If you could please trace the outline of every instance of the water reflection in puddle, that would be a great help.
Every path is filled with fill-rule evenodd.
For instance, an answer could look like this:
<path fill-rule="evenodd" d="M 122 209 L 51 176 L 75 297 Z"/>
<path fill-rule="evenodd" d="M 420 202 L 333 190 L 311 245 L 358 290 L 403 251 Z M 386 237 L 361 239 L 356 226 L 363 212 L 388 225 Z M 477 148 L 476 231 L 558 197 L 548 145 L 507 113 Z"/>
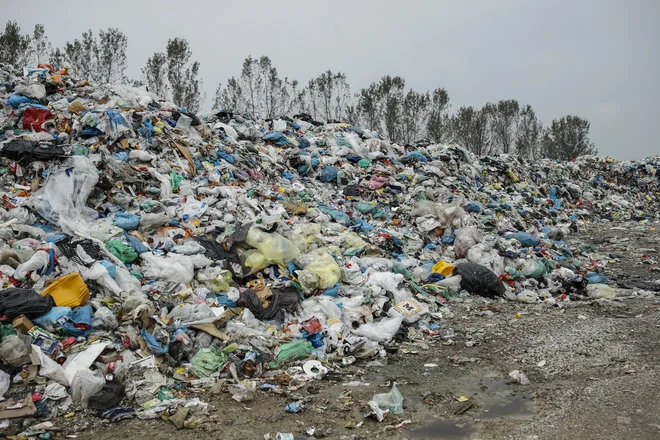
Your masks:
<path fill-rule="evenodd" d="M 420 428 L 411 431 L 410 434 L 413 439 L 440 440 L 461 440 L 468 439 L 472 433 L 477 432 L 477 428 L 474 422 L 465 422 L 457 420 L 438 420 Z"/>

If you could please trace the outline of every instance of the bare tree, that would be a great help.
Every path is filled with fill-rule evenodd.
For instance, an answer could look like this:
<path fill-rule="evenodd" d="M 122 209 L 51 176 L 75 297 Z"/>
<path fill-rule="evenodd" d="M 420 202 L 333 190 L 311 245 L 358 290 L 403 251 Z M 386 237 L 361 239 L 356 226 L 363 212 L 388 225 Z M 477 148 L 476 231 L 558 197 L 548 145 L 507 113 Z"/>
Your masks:
<path fill-rule="evenodd" d="M 187 40 L 180 38 L 175 38 L 168 41 L 166 52 L 167 60 L 167 74 L 174 103 L 189 110 L 194 112 L 198 110 L 201 104 L 202 99 L 201 90 L 201 80 L 198 79 L 200 63 L 196 62 L 190 63 L 191 52 Z"/>
<path fill-rule="evenodd" d="M 56 48 L 51 54 L 50 59 L 50 65 L 56 70 L 60 70 L 65 62 L 65 55 L 60 48 Z"/>
<path fill-rule="evenodd" d="M 30 42 L 31 39 L 29 35 L 21 35 L 21 31 L 20 27 L 15 20 L 13 21 L 7 21 L 4 32 L 0 33 L 0 62 L 10 64 L 19 67 L 26 64 L 29 52 Z"/>
<path fill-rule="evenodd" d="M 45 29 L 43 24 L 36 24 L 33 33 L 30 46 L 30 63 L 36 65 L 48 62 L 52 51 L 52 47 L 48 41 L 48 38 L 45 34 Z"/>
<path fill-rule="evenodd" d="M 411 89 L 405 96 L 402 105 L 402 131 L 401 140 L 407 144 L 411 144 L 422 137 L 424 132 L 429 112 L 430 96 L 428 92 L 424 94 L 416 92 Z"/>
<path fill-rule="evenodd" d="M 439 143 L 448 141 L 450 133 L 449 118 L 447 111 L 449 107 L 449 96 L 447 92 L 444 88 L 438 88 L 433 91 L 429 107 L 429 112 L 426 127 L 428 137 L 434 142 Z"/>
<path fill-rule="evenodd" d="M 558 160 L 569 161 L 583 155 L 590 155 L 597 154 L 598 151 L 589 138 L 590 123 L 586 120 L 577 116 L 568 115 L 561 118 L 553 120 L 551 126 L 545 130 L 543 137 L 543 154 L 547 157 Z"/>
<path fill-rule="evenodd" d="M 459 145 L 471 151 L 478 156 L 491 154 L 491 145 L 489 131 L 489 121 L 490 109 L 486 106 L 480 110 L 469 107 L 460 107 L 455 115 L 451 117 L 452 140 Z"/>
<path fill-rule="evenodd" d="M 491 120 L 494 137 L 493 141 L 495 150 L 506 154 L 511 153 L 515 145 L 520 108 L 519 103 L 515 100 L 502 100 L 490 106 L 492 120 Z"/>
<path fill-rule="evenodd" d="M 322 118 L 326 120 L 343 120 L 346 116 L 346 111 L 351 99 L 350 88 L 347 82 L 346 75 L 341 72 L 333 73 L 330 69 L 308 82 L 307 95 L 310 101 L 309 106 L 311 108 L 313 116 Z"/>
<path fill-rule="evenodd" d="M 66 61 L 72 69 L 76 77 L 85 79 L 96 80 L 97 64 L 96 62 L 95 51 L 97 44 L 96 40 L 91 30 L 86 31 L 88 32 L 83 32 L 81 40 L 75 39 L 72 43 L 66 42 L 64 50 Z"/>
<path fill-rule="evenodd" d="M 116 84 L 126 81 L 125 72 L 127 65 L 127 59 L 126 55 L 127 45 L 127 37 L 118 28 L 108 28 L 107 31 L 99 30 L 99 42 L 95 45 L 94 50 L 96 61 L 96 81 L 103 83 Z"/>
<path fill-rule="evenodd" d="M 358 95 L 357 111 L 362 121 L 369 129 L 379 131 L 380 129 L 380 91 L 377 83 L 372 83 L 367 88 L 363 88 Z"/>
<path fill-rule="evenodd" d="M 386 75 L 381 80 L 379 84 L 379 94 L 382 102 L 381 107 L 381 117 L 387 137 L 394 142 L 400 142 L 400 132 L 402 109 L 402 105 L 404 98 L 405 80 L 400 77 L 393 77 Z"/>
<path fill-rule="evenodd" d="M 540 157 L 540 150 L 543 133 L 543 124 L 538 119 L 533 109 L 529 104 L 521 108 L 515 145 L 516 153 L 521 156 L 532 159 L 536 159 Z"/>
<path fill-rule="evenodd" d="M 167 72 L 167 56 L 163 53 L 154 53 L 147 61 L 142 70 L 142 76 L 147 89 L 151 92 L 156 94 L 160 97 L 167 98 L 169 92 Z"/>
<path fill-rule="evenodd" d="M 219 83 L 215 94 L 214 105 L 214 109 L 218 110 L 221 109 L 227 109 L 239 113 L 244 113 L 246 110 L 245 102 L 242 89 L 240 83 L 236 78 L 233 77 L 228 80 L 227 86 L 223 89 Z"/>

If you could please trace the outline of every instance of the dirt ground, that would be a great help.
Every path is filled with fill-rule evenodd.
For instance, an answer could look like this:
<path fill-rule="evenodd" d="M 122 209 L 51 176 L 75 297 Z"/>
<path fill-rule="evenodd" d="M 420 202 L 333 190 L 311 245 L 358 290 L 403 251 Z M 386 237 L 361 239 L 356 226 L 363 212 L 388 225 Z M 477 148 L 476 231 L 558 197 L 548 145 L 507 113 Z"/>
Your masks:
<path fill-rule="evenodd" d="M 491 303 L 481 298 L 453 299 L 442 323 L 442 331 L 455 330 L 453 344 L 441 337 L 412 338 L 415 342 L 401 344 L 398 351 L 385 359 L 363 360 L 342 369 L 342 373 L 313 383 L 295 392 L 305 395 L 307 410 L 297 414 L 285 413 L 284 407 L 295 398 L 259 391 L 254 401 L 238 403 L 227 394 L 199 393 L 199 397 L 212 405 L 209 414 L 197 428 L 177 430 L 171 423 L 160 420 L 127 420 L 108 425 L 89 415 L 54 422 L 65 430 L 56 437 L 75 433 L 78 439 L 154 439 L 175 438 L 262 439 L 267 432 L 293 432 L 296 438 L 359 439 L 395 438 L 400 439 L 528 439 L 551 440 L 660 439 L 660 273 L 652 270 L 660 259 L 660 232 L 651 230 L 654 225 L 629 225 L 595 224 L 568 241 L 593 245 L 597 253 L 614 254 L 619 262 L 608 265 L 604 273 L 619 286 L 615 300 L 570 302 L 564 309 L 544 304 L 531 305 L 502 301 Z M 364 416 L 367 402 L 374 393 L 387 392 L 389 382 L 394 381 L 405 398 L 403 414 L 389 415 L 383 423 Z M 532 382 L 525 386 L 510 379 L 509 371 L 521 370 Z M 479 310 L 490 303 L 496 310 Z M 313 427 L 314 437 L 306 433 Z"/>

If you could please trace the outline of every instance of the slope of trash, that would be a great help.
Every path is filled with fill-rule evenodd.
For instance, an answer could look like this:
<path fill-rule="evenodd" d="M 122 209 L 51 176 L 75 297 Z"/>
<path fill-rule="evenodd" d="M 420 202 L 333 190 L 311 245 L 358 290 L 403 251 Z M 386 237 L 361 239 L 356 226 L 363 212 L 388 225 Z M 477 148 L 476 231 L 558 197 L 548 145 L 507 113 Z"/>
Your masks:
<path fill-rule="evenodd" d="M 660 155 L 635 162 L 588 156 L 566 163 L 543 160 L 529 163 L 514 156 L 478 157 L 456 146 L 419 143 L 413 146 L 395 145 L 362 128 L 343 123 L 320 123 L 306 115 L 261 122 L 225 111 L 203 116 L 192 114 L 145 91 L 127 86 L 94 86 L 42 65 L 22 72 L 0 65 L 0 196 L 0 397 L 0 425 L 28 435 L 47 428 L 36 423 L 81 409 L 106 420 L 168 418 L 177 428 L 202 424 L 209 405 L 186 391 L 203 388 L 230 393 L 237 402 L 253 400 L 259 393 L 286 393 L 283 409 L 294 414 L 306 408 L 294 391 L 363 359 L 384 358 L 397 351 L 399 340 L 413 333 L 449 338 L 437 331 L 444 314 L 451 313 L 452 299 L 472 295 L 556 307 L 587 298 L 614 298 L 618 289 L 601 272 L 617 256 L 597 254 L 587 245 L 570 246 L 564 239 L 587 223 L 632 221 L 651 226 L 660 220 Z M 378 420 L 401 411 L 402 397 L 395 386 L 369 401 L 370 414 Z"/>

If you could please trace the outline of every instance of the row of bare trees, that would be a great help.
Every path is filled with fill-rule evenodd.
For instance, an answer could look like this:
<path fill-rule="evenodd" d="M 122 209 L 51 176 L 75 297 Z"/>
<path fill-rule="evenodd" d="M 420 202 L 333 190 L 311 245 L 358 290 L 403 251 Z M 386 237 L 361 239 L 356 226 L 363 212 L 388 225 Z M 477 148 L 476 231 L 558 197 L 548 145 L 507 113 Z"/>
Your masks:
<path fill-rule="evenodd" d="M 226 84 L 217 86 L 213 104 L 215 109 L 226 109 L 253 118 L 276 118 L 297 113 L 306 113 L 319 120 L 348 122 L 369 129 L 394 142 L 411 145 L 420 140 L 457 144 L 479 155 L 506 154 L 514 153 L 532 159 L 547 157 L 563 160 L 570 160 L 581 155 L 598 153 L 589 137 L 590 123 L 584 119 L 571 115 L 556 119 L 548 126 L 544 126 L 530 104 L 523 105 L 512 99 L 486 104 L 482 107 L 462 106 L 452 112 L 449 94 L 444 88 L 420 92 L 406 88 L 405 78 L 387 75 L 356 92 L 352 92 L 345 73 L 328 70 L 304 84 L 287 77 L 282 78 L 268 55 L 255 58 L 248 56 L 244 61 L 239 75 L 230 77 Z M 183 38 L 169 39 L 163 52 L 154 53 L 142 68 L 140 81 L 126 78 L 128 38 L 118 29 L 99 30 L 97 36 L 90 30 L 60 48 L 52 48 L 42 24 L 36 24 L 32 35 L 23 35 L 16 21 L 9 21 L 0 35 L 0 61 L 20 67 L 48 63 L 57 69 L 65 65 L 73 70 L 76 77 L 88 79 L 97 83 L 143 85 L 150 91 L 194 112 L 200 111 L 204 98 L 199 61 L 193 60 L 189 43 Z"/>

